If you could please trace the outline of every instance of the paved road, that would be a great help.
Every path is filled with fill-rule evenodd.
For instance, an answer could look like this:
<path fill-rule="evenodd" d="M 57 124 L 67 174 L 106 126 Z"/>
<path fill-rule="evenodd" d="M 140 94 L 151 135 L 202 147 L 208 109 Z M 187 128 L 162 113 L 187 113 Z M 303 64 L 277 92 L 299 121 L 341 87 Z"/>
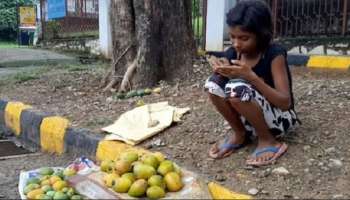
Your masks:
<path fill-rule="evenodd" d="M 54 52 L 46 50 L 37 49 L 25 48 L 1 48 L 0 53 L 0 67 L 4 67 L 13 66 L 20 67 L 26 65 L 30 65 L 39 63 L 50 62 L 54 61 L 57 62 L 73 62 L 74 58 Z"/>
<path fill-rule="evenodd" d="M 77 59 L 64 55 L 54 52 L 46 50 L 37 49 L 23 48 L 0 48 L 0 79 L 6 78 L 7 76 L 21 72 L 31 71 L 39 66 L 44 65 L 54 65 L 60 63 L 60 64 L 65 63 L 75 63 Z"/>
<path fill-rule="evenodd" d="M 18 184 L 20 171 L 24 170 L 25 171 L 47 166 L 53 167 L 66 166 L 72 161 L 76 158 L 76 156 L 70 155 L 59 156 L 46 154 L 38 154 L 40 155 L 29 156 L 18 158 L 4 160 L 0 160 L 0 199 L 19 199 L 20 197 L 18 191 Z"/>
<path fill-rule="evenodd" d="M 45 64 L 69 63 L 73 63 L 76 62 L 76 59 L 72 57 L 57 53 L 52 51 L 39 49 L 33 49 L 29 48 L 25 49 L 21 48 L 1 48 L 0 53 L 0 68 L 9 67 L 22 67 L 34 65 Z"/>

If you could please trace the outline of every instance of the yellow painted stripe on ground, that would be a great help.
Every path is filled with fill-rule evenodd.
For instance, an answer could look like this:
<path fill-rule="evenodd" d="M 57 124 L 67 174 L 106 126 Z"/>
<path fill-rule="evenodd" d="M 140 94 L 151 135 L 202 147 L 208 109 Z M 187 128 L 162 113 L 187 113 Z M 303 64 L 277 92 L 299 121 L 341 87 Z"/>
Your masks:
<path fill-rule="evenodd" d="M 64 151 L 64 138 L 66 131 L 67 127 L 69 126 L 69 122 L 67 119 L 60 117 L 46 117 L 48 118 L 44 118 L 41 124 L 40 129 L 40 140 L 41 146 L 43 151 L 46 151 L 52 153 L 62 154 Z"/>
<path fill-rule="evenodd" d="M 310 56 L 309 60 L 307 64 L 307 67 L 316 68 L 320 68 L 339 69 L 348 69 L 350 66 L 350 56 L 344 57 L 346 56 Z"/>
<path fill-rule="evenodd" d="M 96 152 L 96 158 L 98 161 L 109 160 L 114 160 L 118 159 L 121 154 L 125 152 L 136 152 L 140 154 L 150 153 L 149 151 L 126 144 L 122 142 L 117 141 L 113 141 L 104 140 L 100 141 Z"/>
<path fill-rule="evenodd" d="M 22 111 L 26 109 L 31 108 L 31 106 L 23 104 L 24 103 L 18 102 L 8 102 L 5 109 L 5 121 L 6 127 L 7 127 L 13 131 L 16 136 L 19 136 L 21 131 L 20 122 L 20 118 Z"/>
<path fill-rule="evenodd" d="M 213 199 L 233 199 L 231 200 L 238 199 L 253 199 L 253 197 L 249 195 L 242 194 L 231 191 L 228 189 L 216 183 L 212 182 L 211 181 L 208 185 L 208 188 Z"/>

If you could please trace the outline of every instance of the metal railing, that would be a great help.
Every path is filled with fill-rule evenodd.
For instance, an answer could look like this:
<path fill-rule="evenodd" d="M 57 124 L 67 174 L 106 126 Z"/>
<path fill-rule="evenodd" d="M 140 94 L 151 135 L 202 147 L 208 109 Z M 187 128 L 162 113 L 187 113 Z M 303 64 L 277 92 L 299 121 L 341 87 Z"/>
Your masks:
<path fill-rule="evenodd" d="M 52 20 L 48 20 L 47 5 L 47 0 L 41 0 L 41 6 L 43 35 L 44 40 L 53 39 L 67 38 L 86 37 L 98 37 L 99 23 L 98 19 L 99 15 L 98 4 L 98 0 L 66 0 L 66 16 L 62 18 Z"/>
<path fill-rule="evenodd" d="M 207 0 L 192 0 L 192 27 L 194 35 L 195 42 L 198 49 L 204 49 L 205 45 L 205 36 L 206 22 L 207 4 Z"/>
<path fill-rule="evenodd" d="M 348 20 L 350 13 L 350 3 L 346 0 L 267 0 L 271 7 L 273 15 L 274 31 L 275 37 L 285 38 L 288 37 L 303 37 L 326 36 L 338 37 L 341 36 L 349 36 L 350 30 L 350 24 Z"/>

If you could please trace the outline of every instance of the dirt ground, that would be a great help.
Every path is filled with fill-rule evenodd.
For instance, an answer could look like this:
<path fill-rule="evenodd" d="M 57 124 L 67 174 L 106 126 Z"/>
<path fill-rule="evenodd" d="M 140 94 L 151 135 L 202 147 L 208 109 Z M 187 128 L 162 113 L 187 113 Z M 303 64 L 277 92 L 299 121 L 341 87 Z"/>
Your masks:
<path fill-rule="evenodd" d="M 213 143 L 232 131 L 211 105 L 202 89 L 204 81 L 210 72 L 209 67 L 204 60 L 199 60 L 193 67 L 194 75 L 192 80 L 182 80 L 173 85 L 161 82 L 162 91 L 160 95 L 145 96 L 141 99 L 147 103 L 153 103 L 161 101 L 168 101 L 171 105 L 179 107 L 191 107 L 190 113 L 184 116 L 183 121 L 174 125 L 156 136 L 142 143 L 143 147 L 162 152 L 182 166 L 201 174 L 205 179 L 217 181 L 234 191 L 245 193 L 257 193 L 256 198 L 314 198 L 318 199 L 343 198 L 350 198 L 350 150 L 348 146 L 349 142 L 350 118 L 350 71 L 341 71 L 311 70 L 304 67 L 292 67 L 296 109 L 303 124 L 295 131 L 287 137 L 282 139 L 290 145 L 287 153 L 273 165 L 259 168 L 253 168 L 245 166 L 245 159 L 255 149 L 253 144 L 223 160 L 213 160 L 208 157 L 208 150 Z M 116 120 L 120 114 L 135 107 L 140 97 L 123 100 L 114 99 L 112 94 L 102 93 L 99 87 L 100 81 L 105 69 L 104 64 L 94 64 L 73 68 L 65 67 L 48 70 L 37 79 L 30 80 L 10 86 L 5 83 L 0 84 L 0 99 L 25 102 L 40 110 L 66 117 L 71 120 L 72 126 L 88 128 L 102 134 L 100 129 Z M 275 169 L 282 167 L 289 173 L 278 173 Z"/>

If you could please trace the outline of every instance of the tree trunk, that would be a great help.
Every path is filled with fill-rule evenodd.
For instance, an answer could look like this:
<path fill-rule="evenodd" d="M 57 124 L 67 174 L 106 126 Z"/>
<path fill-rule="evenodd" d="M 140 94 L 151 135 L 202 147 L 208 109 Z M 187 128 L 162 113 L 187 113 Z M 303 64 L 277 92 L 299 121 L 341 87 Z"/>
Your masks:
<path fill-rule="evenodd" d="M 117 85 L 119 85 L 119 90 L 124 91 L 129 89 L 149 87 L 153 86 L 161 80 L 173 81 L 177 78 L 185 79 L 190 75 L 192 63 L 192 57 L 194 53 L 194 44 L 191 25 L 191 1 L 187 0 L 112 0 L 112 5 L 110 14 L 112 27 L 113 55 L 113 61 L 111 69 L 112 80 L 107 88 Z"/>

